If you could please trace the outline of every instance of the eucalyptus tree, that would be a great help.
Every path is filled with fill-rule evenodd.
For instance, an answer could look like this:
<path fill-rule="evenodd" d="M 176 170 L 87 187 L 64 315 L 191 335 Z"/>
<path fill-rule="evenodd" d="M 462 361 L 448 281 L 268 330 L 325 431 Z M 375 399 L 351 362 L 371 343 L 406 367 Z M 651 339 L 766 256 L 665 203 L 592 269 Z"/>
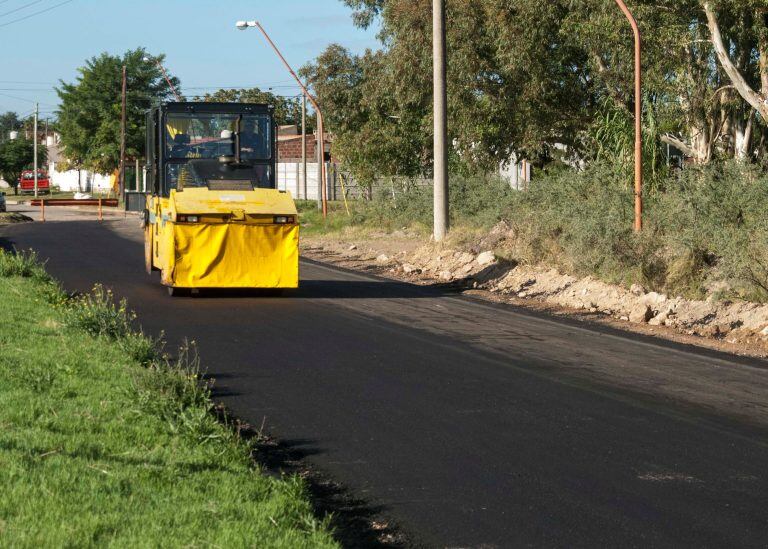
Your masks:
<path fill-rule="evenodd" d="M 488 170 L 514 153 L 543 163 L 552 157 L 554 148 L 564 148 L 583 160 L 596 157 L 607 145 L 594 139 L 616 130 L 615 142 L 631 148 L 634 55 L 631 30 L 612 0 L 475 0 L 448 0 L 449 131 L 453 142 L 455 165 Z M 644 35 L 643 66 L 646 132 L 650 147 L 659 148 L 662 142 L 673 145 L 700 164 L 719 158 L 750 158 L 764 154 L 768 105 L 768 6 L 764 0 L 636 0 L 629 2 Z M 379 23 L 382 50 L 342 59 L 329 50 L 307 71 L 323 101 L 344 106 L 329 128 L 336 133 L 340 146 L 355 163 L 379 167 L 398 163 L 387 145 L 397 141 L 412 163 L 405 171 L 429 171 L 431 112 L 431 0 L 342 0 L 354 10 L 355 21 L 362 26 Z M 650 150 L 646 158 L 655 159 L 657 154 Z M 406 131 L 427 135 L 405 136 Z"/>

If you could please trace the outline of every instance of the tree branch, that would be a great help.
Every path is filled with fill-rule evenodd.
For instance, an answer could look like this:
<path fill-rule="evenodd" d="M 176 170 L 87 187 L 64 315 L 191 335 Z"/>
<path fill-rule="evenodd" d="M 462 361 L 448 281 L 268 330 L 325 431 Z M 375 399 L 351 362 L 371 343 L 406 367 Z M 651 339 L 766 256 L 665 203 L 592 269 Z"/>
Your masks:
<path fill-rule="evenodd" d="M 698 158 L 696 151 L 689 145 L 680 139 L 669 134 L 664 134 L 660 136 L 660 140 L 665 143 L 675 147 L 685 154 L 687 156 L 693 158 Z"/>
<path fill-rule="evenodd" d="M 768 101 L 763 97 L 752 89 L 738 69 L 729 57 L 728 51 L 724 44 L 718 21 L 709 1 L 705 1 L 703 5 L 712 39 L 712 43 L 720 63 L 736 89 L 742 98 L 757 111 L 758 111 L 763 119 L 768 119 Z"/>

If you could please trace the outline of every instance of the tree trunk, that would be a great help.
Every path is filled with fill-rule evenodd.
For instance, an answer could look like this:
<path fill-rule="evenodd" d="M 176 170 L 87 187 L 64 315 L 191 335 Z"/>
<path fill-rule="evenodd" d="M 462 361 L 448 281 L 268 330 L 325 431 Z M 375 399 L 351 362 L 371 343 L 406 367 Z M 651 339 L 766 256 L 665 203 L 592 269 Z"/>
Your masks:
<path fill-rule="evenodd" d="M 692 135 L 689 144 L 678 137 L 667 134 L 660 137 L 661 141 L 677 148 L 686 156 L 693 159 L 694 163 L 701 165 L 708 163 L 711 157 L 712 142 L 710 136 L 710 131 L 704 128 L 692 127 L 691 132 Z"/>
<path fill-rule="evenodd" d="M 761 91 L 763 98 L 768 99 L 768 37 L 765 33 L 768 32 L 768 10 L 762 14 L 763 24 L 767 31 L 758 35 L 758 44 L 759 64 L 761 87 Z"/>
<path fill-rule="evenodd" d="M 735 65 L 730 58 L 729 52 L 724 43 L 717 18 L 712 8 L 711 4 L 707 1 L 703 5 L 711 35 L 712 43 L 718 58 L 722 67 L 728 76 L 735 88 L 743 99 L 759 113 L 762 118 L 768 120 L 768 101 L 765 97 L 753 90 L 744 77 Z"/>
<path fill-rule="evenodd" d="M 749 159 L 750 153 L 750 145 L 754 118 L 753 113 L 755 112 L 750 110 L 747 120 L 741 119 L 734 119 L 733 130 L 734 154 L 735 159 L 743 162 Z"/>

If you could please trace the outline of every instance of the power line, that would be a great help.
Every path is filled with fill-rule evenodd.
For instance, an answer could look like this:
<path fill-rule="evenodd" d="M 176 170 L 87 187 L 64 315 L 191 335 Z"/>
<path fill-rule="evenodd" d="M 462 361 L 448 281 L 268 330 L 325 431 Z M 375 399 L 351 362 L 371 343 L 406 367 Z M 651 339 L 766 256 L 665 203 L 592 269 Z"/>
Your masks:
<path fill-rule="evenodd" d="M 44 0 L 36 0 L 13 10 L 0 14 L 0 18 L 23 10 L 34 5 L 39 3 L 43 1 Z"/>
<path fill-rule="evenodd" d="M 28 99 L 8 94 L 2 93 L 0 93 L 0 96 L 2 96 L 17 100 L 33 103 L 37 103 L 37 101 L 35 101 Z M 57 105 L 45 103 L 41 103 L 39 104 L 45 105 L 51 107 L 57 108 Z"/>
<path fill-rule="evenodd" d="M 53 82 L 35 81 L 16 81 L 4 80 L 0 80 L 0 84 L 40 84 L 38 85 L 46 84 L 51 85 L 55 85 L 57 84 Z M 2 0 L 0 0 L 1 3 Z"/>
<path fill-rule="evenodd" d="M 65 1 L 45 9 L 11 21 L 1 24 L 0 23 L 0 28 L 10 25 L 17 22 L 23 21 L 30 18 L 50 11 L 66 4 L 73 2 L 75 0 L 65 0 Z"/>

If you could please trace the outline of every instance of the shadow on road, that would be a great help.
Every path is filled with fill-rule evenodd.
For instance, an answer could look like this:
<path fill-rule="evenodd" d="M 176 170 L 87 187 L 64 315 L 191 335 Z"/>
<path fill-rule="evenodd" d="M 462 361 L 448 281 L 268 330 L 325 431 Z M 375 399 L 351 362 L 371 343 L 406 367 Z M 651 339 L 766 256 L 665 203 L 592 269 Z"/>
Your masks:
<path fill-rule="evenodd" d="M 277 440 L 265 435 L 261 430 L 247 424 L 234 421 L 224 407 L 219 407 L 218 412 L 228 423 L 234 427 L 242 438 L 253 443 L 252 459 L 264 467 L 265 473 L 279 478 L 285 475 L 298 475 L 305 482 L 316 517 L 330 517 L 335 539 L 344 547 L 375 548 L 397 548 L 415 545 L 383 518 L 388 510 L 385 506 L 371 504 L 354 496 L 343 486 L 310 466 L 307 459 L 325 452 L 313 439 L 291 439 Z"/>
<path fill-rule="evenodd" d="M 433 298 L 457 294 L 460 290 L 455 288 L 447 287 L 426 287 L 397 282 L 381 280 L 371 281 L 325 280 L 310 279 L 301 281 L 298 289 L 273 290 L 269 289 L 201 289 L 195 293 L 180 296 L 184 298 L 203 299 L 279 298 L 316 299 L 381 299 L 404 298 L 412 299 Z"/>
<path fill-rule="evenodd" d="M 12 252 L 14 251 L 14 247 L 12 242 L 10 239 L 0 236 L 0 250 L 3 250 L 8 252 Z"/>

